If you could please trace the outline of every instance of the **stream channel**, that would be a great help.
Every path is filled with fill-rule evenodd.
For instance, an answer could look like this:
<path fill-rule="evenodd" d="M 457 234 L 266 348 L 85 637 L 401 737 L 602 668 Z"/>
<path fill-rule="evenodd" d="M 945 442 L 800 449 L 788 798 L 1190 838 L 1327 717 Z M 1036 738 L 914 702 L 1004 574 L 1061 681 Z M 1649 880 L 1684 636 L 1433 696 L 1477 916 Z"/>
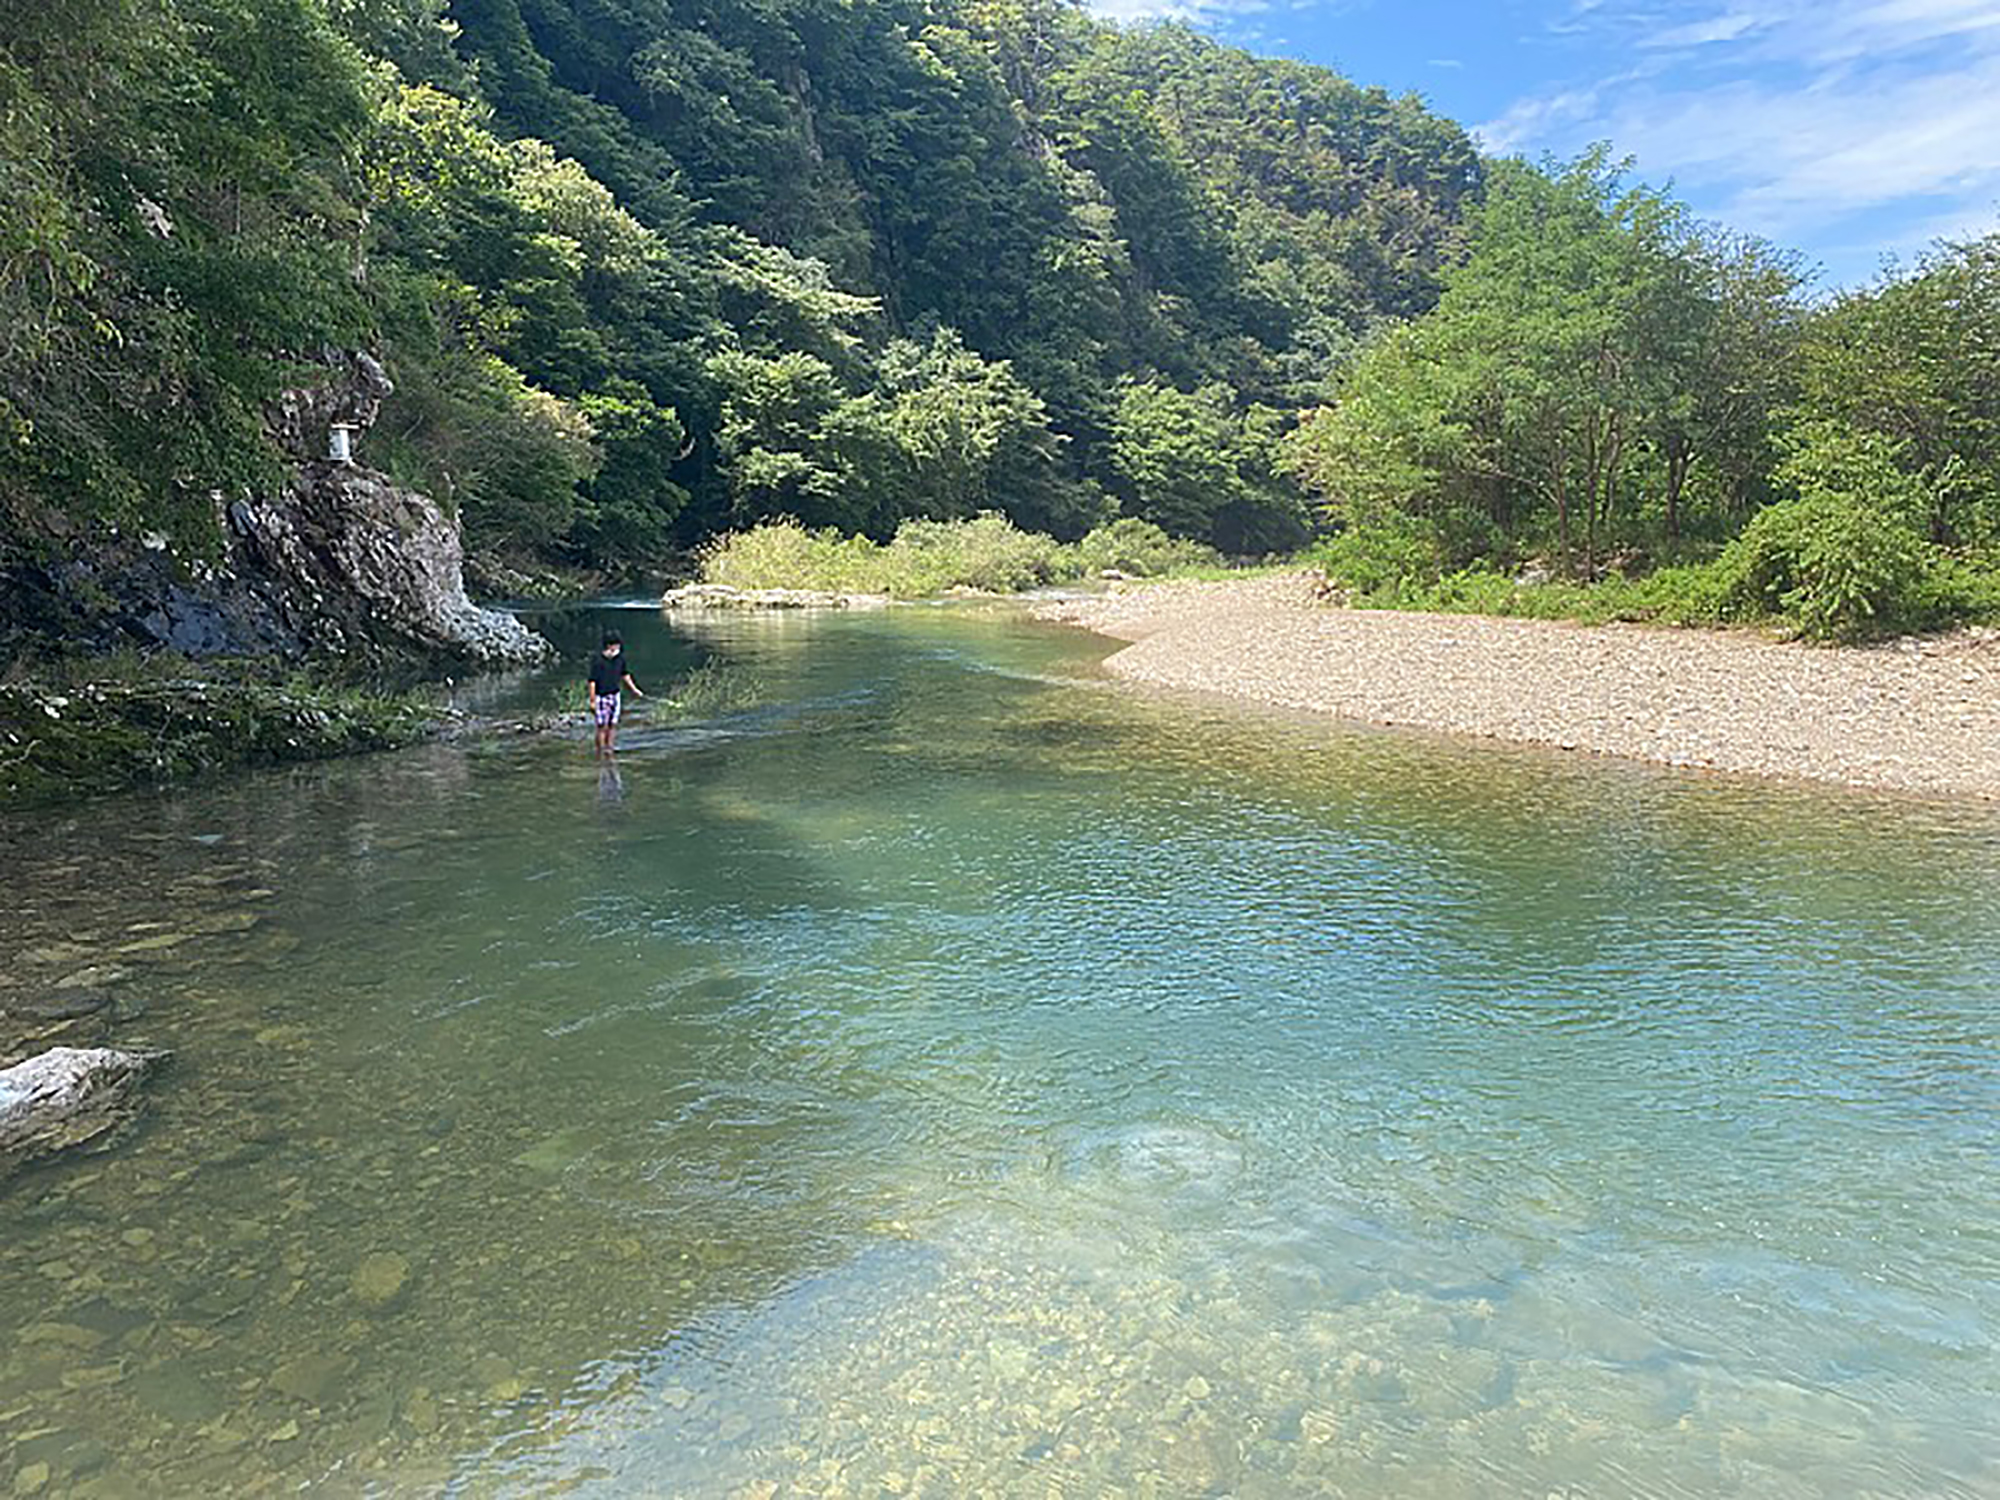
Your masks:
<path fill-rule="evenodd" d="M 1105 640 L 977 606 L 666 622 L 652 609 L 603 605 L 535 618 L 567 651 L 563 667 L 455 690 L 483 711 L 572 706 L 600 627 L 616 620 L 654 705 L 704 662 L 715 710 L 628 722 L 614 766 L 595 762 L 582 731 L 483 739 L 0 818 L 0 962 L 15 987 L 51 986 L 87 968 L 119 997 L 118 1040 L 174 1049 L 144 1118 L 107 1152 L 39 1165 L 0 1188 L 0 1494 L 187 1494 L 1262 1497 L 2000 1496 L 2000 814 L 1989 808 L 1739 780 L 1377 730 L 1124 689 L 1102 674 Z"/>

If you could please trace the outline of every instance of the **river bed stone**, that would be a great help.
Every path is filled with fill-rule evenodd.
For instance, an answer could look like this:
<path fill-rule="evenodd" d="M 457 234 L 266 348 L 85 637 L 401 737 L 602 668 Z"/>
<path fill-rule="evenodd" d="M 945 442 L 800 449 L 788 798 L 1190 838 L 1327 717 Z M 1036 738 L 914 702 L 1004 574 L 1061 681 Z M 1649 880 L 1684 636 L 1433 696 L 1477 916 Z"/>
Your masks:
<path fill-rule="evenodd" d="M 362 1307 L 371 1312 L 382 1312 L 394 1305 L 407 1291 L 412 1274 L 409 1259 L 400 1253 L 377 1251 L 369 1254 L 357 1266 L 350 1281 L 350 1291 Z"/>

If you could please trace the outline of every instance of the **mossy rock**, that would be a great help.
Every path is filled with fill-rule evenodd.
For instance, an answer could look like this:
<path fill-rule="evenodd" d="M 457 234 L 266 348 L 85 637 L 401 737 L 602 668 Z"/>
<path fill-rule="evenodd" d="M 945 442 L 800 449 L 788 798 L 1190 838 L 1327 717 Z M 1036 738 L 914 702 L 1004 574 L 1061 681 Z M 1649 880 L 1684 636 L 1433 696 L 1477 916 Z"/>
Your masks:
<path fill-rule="evenodd" d="M 158 681 L 96 684 L 62 690 L 38 684 L 0 686 L 0 804 L 28 804 L 140 786 L 174 784 L 232 767 L 305 761 L 412 744 L 436 732 L 435 715 L 414 697 L 311 685 L 177 678 Z"/>

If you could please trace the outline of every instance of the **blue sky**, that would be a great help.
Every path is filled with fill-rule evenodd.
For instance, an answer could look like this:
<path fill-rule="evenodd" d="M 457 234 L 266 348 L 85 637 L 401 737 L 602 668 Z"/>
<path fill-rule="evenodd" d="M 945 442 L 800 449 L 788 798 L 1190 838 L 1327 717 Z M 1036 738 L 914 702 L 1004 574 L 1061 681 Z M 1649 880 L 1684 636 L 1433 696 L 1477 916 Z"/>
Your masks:
<path fill-rule="evenodd" d="M 1475 128 L 1489 150 L 1570 155 L 1599 139 L 1636 158 L 1640 177 L 1657 185 L 1669 184 L 1700 213 L 1802 250 L 1823 268 L 1823 287 L 1870 280 L 1886 253 L 1908 258 L 1939 237 L 1967 237 L 2000 228 L 2000 0 L 1090 0 L 1096 12 L 1119 20 L 1173 15 L 1251 50 L 1328 64 L 1360 82 L 1423 94 L 1437 110 Z"/>

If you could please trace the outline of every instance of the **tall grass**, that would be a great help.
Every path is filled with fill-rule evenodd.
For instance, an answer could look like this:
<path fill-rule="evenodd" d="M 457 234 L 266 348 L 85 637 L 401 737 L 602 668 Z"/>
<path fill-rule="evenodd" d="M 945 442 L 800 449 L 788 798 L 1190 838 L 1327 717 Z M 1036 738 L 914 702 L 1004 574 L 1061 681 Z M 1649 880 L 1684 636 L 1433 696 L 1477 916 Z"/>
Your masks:
<path fill-rule="evenodd" d="M 1079 578 L 1111 569 L 1133 576 L 1155 576 L 1222 564 L 1219 555 L 1201 544 L 1170 536 L 1150 522 L 1124 517 L 1070 544 L 1016 528 L 1004 516 L 988 512 L 967 520 L 908 520 L 887 544 L 830 530 L 810 530 L 790 520 L 770 522 L 719 539 L 702 557 L 702 575 L 705 581 L 748 589 L 805 589 L 911 598 L 934 596 L 959 587 L 1003 594 Z"/>

